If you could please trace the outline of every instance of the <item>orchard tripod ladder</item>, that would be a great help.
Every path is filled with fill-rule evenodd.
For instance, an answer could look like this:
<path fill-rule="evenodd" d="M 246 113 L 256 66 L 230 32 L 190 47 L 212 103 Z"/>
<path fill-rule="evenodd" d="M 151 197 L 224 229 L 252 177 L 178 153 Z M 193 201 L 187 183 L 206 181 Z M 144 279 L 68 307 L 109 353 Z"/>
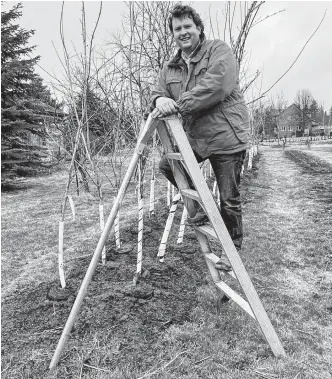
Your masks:
<path fill-rule="evenodd" d="M 194 201 L 198 201 L 204 209 L 212 226 L 206 225 L 194 227 L 196 235 L 209 270 L 215 285 L 244 310 L 257 322 L 269 346 L 276 357 L 285 356 L 285 351 L 258 296 L 224 223 L 217 206 L 203 176 L 179 119 L 175 116 L 166 118 L 162 120 L 153 120 L 150 115 L 141 132 L 132 158 L 104 228 L 77 296 L 74 303 L 50 364 L 50 369 L 54 368 L 57 364 L 67 339 L 70 333 L 96 267 L 100 256 L 134 171 L 139 158 L 143 151 L 149 138 L 156 127 L 167 157 L 171 164 L 175 179 L 182 196 L 190 218 L 195 214 L 196 210 Z M 233 271 L 221 274 L 215 267 L 215 263 L 220 259 L 210 251 L 209 238 L 218 239 L 232 267 Z M 247 302 L 221 279 L 224 275 L 229 275 L 238 280 L 247 299 Z M 189 174 L 196 189 L 190 189 L 184 170 Z M 175 153 L 170 134 L 172 134 L 179 151 Z"/>

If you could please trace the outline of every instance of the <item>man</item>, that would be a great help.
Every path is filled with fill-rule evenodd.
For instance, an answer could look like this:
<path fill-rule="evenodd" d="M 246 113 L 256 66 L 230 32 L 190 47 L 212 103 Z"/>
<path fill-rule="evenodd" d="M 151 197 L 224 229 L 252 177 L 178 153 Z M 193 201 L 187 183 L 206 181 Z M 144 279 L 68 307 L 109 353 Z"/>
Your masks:
<path fill-rule="evenodd" d="M 175 57 L 164 65 L 159 77 L 158 84 L 152 93 L 152 117 L 165 116 L 176 113 L 180 113 L 187 136 L 198 162 L 209 159 L 215 174 L 220 194 L 220 212 L 231 237 L 237 249 L 241 248 L 243 235 L 241 206 L 239 189 L 241 168 L 249 145 L 249 115 L 239 86 L 237 62 L 230 48 L 225 42 L 218 40 L 210 41 L 205 39 L 203 21 L 191 6 L 176 5 L 172 10 L 168 21 L 170 30 L 179 49 Z M 161 160 L 159 166 L 161 172 L 176 186 L 173 174 L 165 155 Z M 198 210 L 195 216 L 188 221 L 192 224 L 201 225 L 209 220 L 203 210 Z M 217 268 L 227 270 L 231 268 L 227 260 L 222 259 Z"/>

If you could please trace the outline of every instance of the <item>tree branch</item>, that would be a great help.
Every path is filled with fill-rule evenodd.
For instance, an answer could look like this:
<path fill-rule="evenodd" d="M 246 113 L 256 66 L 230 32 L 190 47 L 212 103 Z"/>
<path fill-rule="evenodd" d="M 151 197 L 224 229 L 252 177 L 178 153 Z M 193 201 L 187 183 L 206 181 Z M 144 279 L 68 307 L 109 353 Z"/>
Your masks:
<path fill-rule="evenodd" d="M 274 82 L 272 86 L 265 91 L 264 91 L 262 95 L 261 95 L 247 104 L 250 104 L 262 98 L 279 82 L 290 70 L 294 65 L 301 55 L 305 48 L 309 42 L 313 37 L 316 33 L 320 27 L 326 15 L 327 10 L 325 10 L 324 14 L 320 22 L 317 27 L 308 39 L 295 59 L 291 65 L 281 77 L 280 77 Z"/>

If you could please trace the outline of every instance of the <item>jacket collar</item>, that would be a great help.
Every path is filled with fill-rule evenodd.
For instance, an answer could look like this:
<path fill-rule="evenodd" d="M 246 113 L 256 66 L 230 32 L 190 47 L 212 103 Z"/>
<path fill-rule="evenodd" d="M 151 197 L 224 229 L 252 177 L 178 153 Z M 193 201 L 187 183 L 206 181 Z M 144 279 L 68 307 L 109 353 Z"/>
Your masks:
<path fill-rule="evenodd" d="M 197 48 L 195 49 L 194 54 L 190 59 L 190 62 L 196 63 L 202 59 L 202 57 L 206 51 L 207 50 L 206 45 L 206 40 L 205 36 L 204 36 L 201 41 Z M 169 67 L 182 66 L 186 65 L 185 64 L 183 60 L 181 52 L 182 52 L 180 48 L 173 58 L 168 64 Z"/>

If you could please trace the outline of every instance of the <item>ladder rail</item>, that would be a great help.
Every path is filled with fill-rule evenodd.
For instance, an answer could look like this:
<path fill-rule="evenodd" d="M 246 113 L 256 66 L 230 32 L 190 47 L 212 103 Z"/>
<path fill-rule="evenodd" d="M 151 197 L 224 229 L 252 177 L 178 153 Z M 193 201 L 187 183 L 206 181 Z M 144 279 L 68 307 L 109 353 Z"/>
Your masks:
<path fill-rule="evenodd" d="M 230 262 L 234 272 L 245 294 L 251 309 L 257 320 L 261 330 L 264 336 L 276 357 L 285 356 L 285 351 L 263 306 L 247 272 L 237 251 L 222 219 L 221 215 L 198 165 L 191 147 L 184 131 L 182 125 L 177 117 L 169 117 L 164 119 L 165 123 L 172 134 L 187 167 L 190 172 L 193 183 L 201 199 L 210 221 L 227 256 Z"/>

